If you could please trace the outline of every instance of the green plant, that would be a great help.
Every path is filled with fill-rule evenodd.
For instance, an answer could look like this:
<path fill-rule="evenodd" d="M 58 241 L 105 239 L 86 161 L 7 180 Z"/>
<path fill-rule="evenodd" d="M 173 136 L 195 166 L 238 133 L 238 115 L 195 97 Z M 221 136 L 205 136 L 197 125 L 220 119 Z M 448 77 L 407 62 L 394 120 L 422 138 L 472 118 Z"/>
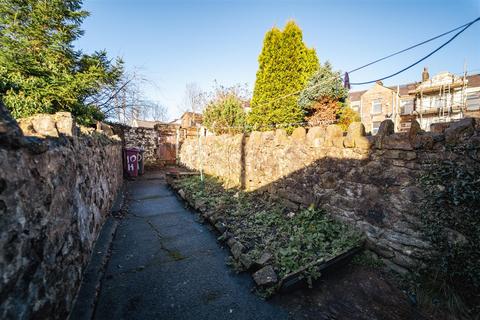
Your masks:
<path fill-rule="evenodd" d="M 246 116 L 243 109 L 244 101 L 232 92 L 228 92 L 224 95 L 220 96 L 209 102 L 203 113 L 203 118 L 205 126 L 211 131 L 217 134 L 230 133 L 237 133 L 245 131 L 245 120 Z"/>
<path fill-rule="evenodd" d="M 324 122 L 334 122 L 337 118 L 337 113 L 343 105 L 348 95 L 348 91 L 344 88 L 340 74 L 338 71 L 333 71 L 330 63 L 326 62 L 325 64 L 319 66 L 318 70 L 312 75 L 307 84 L 305 89 L 300 94 L 298 101 L 299 106 L 305 110 L 308 122 L 314 125 L 322 124 Z"/>
<path fill-rule="evenodd" d="M 296 272 L 302 268 L 321 259 L 328 259 L 348 249 L 358 245 L 362 239 L 360 235 L 344 224 L 334 220 L 327 215 L 325 211 L 313 207 L 286 214 L 283 207 L 276 201 L 255 192 L 246 192 L 232 188 L 228 189 L 224 188 L 220 180 L 207 176 L 202 188 L 199 177 L 188 177 L 180 179 L 177 183 L 186 193 L 192 195 L 194 199 L 206 201 L 211 209 L 221 211 L 221 218 L 229 230 L 237 239 L 249 248 L 247 254 L 253 262 L 265 252 L 270 252 L 273 256 L 272 265 L 280 278 L 292 272 Z M 320 275 L 315 266 L 310 266 L 300 274 L 309 284 Z M 236 269 L 241 268 L 240 263 L 228 262 Z M 271 294 L 270 289 L 266 294 Z"/>
<path fill-rule="evenodd" d="M 302 31 L 295 22 L 289 20 L 283 31 L 275 27 L 265 34 L 262 51 L 258 59 L 259 63 L 251 105 L 252 109 L 248 117 L 248 122 L 254 129 L 269 130 L 274 126 L 288 127 L 294 124 L 303 122 L 305 114 L 303 109 L 297 103 L 298 94 L 294 94 L 304 88 L 308 80 L 318 67 L 318 60 L 315 50 L 307 48 L 303 41 Z"/>
<path fill-rule="evenodd" d="M 351 123 L 353 122 L 357 122 L 361 121 L 360 115 L 349 106 L 344 104 L 343 107 L 340 108 L 337 113 L 338 117 L 338 124 L 342 129 L 342 130 L 346 131 Z"/>
<path fill-rule="evenodd" d="M 425 268 L 419 270 L 424 291 L 428 291 L 435 296 L 449 304 L 455 313 L 466 314 L 478 314 L 480 310 L 480 181 L 480 166 L 474 161 L 469 163 L 450 161 L 432 161 L 425 172 L 419 179 L 420 184 L 425 194 L 425 199 L 421 205 L 422 211 L 423 232 L 433 246 L 432 254 L 427 261 Z M 448 151 L 458 154 L 467 154 L 470 150 L 467 144 Z"/>
<path fill-rule="evenodd" d="M 382 260 L 375 256 L 372 252 L 368 251 L 363 251 L 362 253 L 357 255 L 352 259 L 352 263 L 357 265 L 364 266 L 372 268 L 379 268 L 384 267 L 384 264 Z"/>
<path fill-rule="evenodd" d="M 104 51 L 88 55 L 74 49 L 73 43 L 83 34 L 80 26 L 84 18 L 88 16 L 88 12 L 81 10 L 81 0 L 57 0 L 45 1 L 27 0 L 23 1 L 3 0 L 0 5 L 0 97 L 16 119 L 38 113 L 53 113 L 59 111 L 68 111 L 75 115 L 80 123 L 90 125 L 96 120 L 103 120 L 103 115 L 98 104 L 85 105 L 85 100 L 99 93 L 106 86 L 115 86 L 123 72 L 123 63 L 119 59 L 113 64 Z"/>

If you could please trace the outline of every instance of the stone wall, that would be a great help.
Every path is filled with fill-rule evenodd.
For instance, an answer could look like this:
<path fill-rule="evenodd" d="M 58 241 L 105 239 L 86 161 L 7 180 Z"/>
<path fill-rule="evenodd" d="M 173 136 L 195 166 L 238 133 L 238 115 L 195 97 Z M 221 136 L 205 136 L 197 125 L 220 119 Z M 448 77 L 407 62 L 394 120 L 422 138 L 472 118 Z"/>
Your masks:
<path fill-rule="evenodd" d="M 158 159 L 159 139 L 158 131 L 154 128 L 134 127 L 125 127 L 123 131 L 123 135 L 124 141 L 126 147 L 138 147 L 144 149 L 144 160 L 146 165 L 156 164 Z"/>
<path fill-rule="evenodd" d="M 118 124 L 114 125 L 114 132 L 121 137 L 125 147 L 138 147 L 143 149 L 145 162 L 146 166 L 162 166 L 166 164 L 172 164 L 176 163 L 177 139 L 180 146 L 187 137 L 197 137 L 199 131 L 194 127 L 181 127 L 177 124 L 166 124 L 156 124 L 155 128 L 137 127 L 132 127 Z M 188 118 L 190 122 L 193 119 Z"/>
<path fill-rule="evenodd" d="M 58 113 L 54 115 L 39 115 L 21 121 L 21 130 L 0 104 L 0 275 L 0 319 L 65 319 L 71 307 L 81 280 L 82 272 L 87 263 L 94 243 L 122 181 L 121 143 L 118 138 L 97 130 L 77 127 L 69 113 Z"/>
<path fill-rule="evenodd" d="M 419 129 L 418 123 L 414 122 L 409 133 L 394 133 L 392 120 L 383 121 L 377 136 L 365 136 L 365 129 L 361 123 L 353 123 L 345 134 L 335 124 L 326 128 L 297 129 L 288 137 L 283 129 L 272 132 L 254 132 L 248 135 L 202 137 L 201 148 L 197 140 L 187 139 L 180 149 L 180 161 L 187 167 L 198 170 L 202 166 L 205 173 L 221 177 L 231 186 L 240 186 L 252 191 L 268 192 L 292 210 L 312 204 L 323 207 L 334 216 L 351 224 L 364 231 L 373 250 L 381 256 L 387 264 L 399 271 L 404 272 L 418 265 L 429 248 L 429 244 L 419 231 L 420 222 L 418 208 L 423 195 L 416 180 L 431 160 L 446 159 L 473 166 L 479 166 L 480 122 L 468 118 L 448 126 L 440 125 L 426 133 Z M 468 143 L 476 150 L 475 158 L 450 151 L 449 146 Z"/>

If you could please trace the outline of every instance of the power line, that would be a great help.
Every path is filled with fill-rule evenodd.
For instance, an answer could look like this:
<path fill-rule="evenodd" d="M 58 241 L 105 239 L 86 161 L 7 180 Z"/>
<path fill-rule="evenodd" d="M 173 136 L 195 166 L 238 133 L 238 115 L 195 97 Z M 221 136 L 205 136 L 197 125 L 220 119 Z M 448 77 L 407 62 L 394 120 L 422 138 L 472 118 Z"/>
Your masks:
<path fill-rule="evenodd" d="M 480 16 L 478 18 L 467 24 L 458 32 L 448 40 L 440 46 L 422 58 L 418 60 L 410 65 L 394 73 L 376 80 L 369 81 L 357 83 L 349 83 L 352 85 L 361 85 L 373 83 L 393 77 L 411 68 L 416 65 L 425 60 L 440 50 L 451 42 L 462 33 L 471 26 L 475 23 L 480 20 Z"/>
<path fill-rule="evenodd" d="M 350 74 L 354 72 L 374 64 L 407 51 L 420 46 L 427 43 L 442 37 L 469 25 L 472 22 L 470 22 L 446 32 L 426 40 L 419 43 L 386 56 L 361 66 L 347 72 Z"/>
<path fill-rule="evenodd" d="M 436 49 L 424 57 L 412 64 L 404 68 L 399 71 L 385 77 L 375 80 L 357 83 L 349 83 L 352 85 L 360 85 L 374 83 L 378 81 L 387 79 L 397 75 L 411 68 L 434 54 L 452 41 L 472 25 L 480 20 L 480 16 L 474 20 L 470 22 L 434 37 L 421 42 L 417 44 L 391 54 L 354 69 L 348 73 L 354 72 L 361 69 L 371 65 L 414 48 L 434 40 L 451 33 L 457 30 L 462 29 L 446 42 Z M 311 86 L 291 93 L 277 98 L 267 103 L 261 104 L 256 107 L 263 106 L 274 103 L 281 100 L 298 94 L 306 90 L 312 89 L 317 87 L 322 84 L 318 84 Z M 327 80 L 332 80 L 337 77 L 333 77 Z M 341 75 L 340 78 L 344 78 Z"/>

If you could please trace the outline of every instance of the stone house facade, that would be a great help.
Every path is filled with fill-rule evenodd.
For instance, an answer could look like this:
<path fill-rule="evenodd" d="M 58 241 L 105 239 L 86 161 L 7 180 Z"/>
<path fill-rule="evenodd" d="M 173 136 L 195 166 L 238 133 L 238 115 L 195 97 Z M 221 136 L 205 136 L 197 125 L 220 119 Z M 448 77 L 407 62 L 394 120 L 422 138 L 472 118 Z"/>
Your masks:
<path fill-rule="evenodd" d="M 374 87 L 362 92 L 357 101 L 351 101 L 352 108 L 360 114 L 361 120 L 367 131 L 373 134 L 376 134 L 382 121 L 386 119 L 393 119 L 397 118 L 396 115 L 398 100 L 396 92 L 390 88 L 384 86 L 382 82 L 379 81 L 372 86 Z"/>
<path fill-rule="evenodd" d="M 365 125 L 366 131 L 376 135 L 380 122 L 386 119 L 391 119 L 394 124 L 395 132 L 405 132 L 409 130 L 413 120 L 417 121 L 423 130 L 430 131 L 430 126 L 435 123 L 441 123 L 455 121 L 468 117 L 480 118 L 480 73 L 467 76 L 460 76 L 447 72 L 442 72 L 430 78 L 428 72 L 425 68 L 422 77 L 422 81 L 415 83 L 386 87 L 380 82 L 375 83 L 369 90 L 350 92 L 349 97 L 351 107 L 360 114 L 362 123 Z"/>
<path fill-rule="evenodd" d="M 202 114 L 193 112 L 186 112 L 181 116 L 180 121 L 182 129 L 183 128 L 187 128 L 196 127 L 198 123 L 200 126 L 203 122 L 203 118 Z"/>

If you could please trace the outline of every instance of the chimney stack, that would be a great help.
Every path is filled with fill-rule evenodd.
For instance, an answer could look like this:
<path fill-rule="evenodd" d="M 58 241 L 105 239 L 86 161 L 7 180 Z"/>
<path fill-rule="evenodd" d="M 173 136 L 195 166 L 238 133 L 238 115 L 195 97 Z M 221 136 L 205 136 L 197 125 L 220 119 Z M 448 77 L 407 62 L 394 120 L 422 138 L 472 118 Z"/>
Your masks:
<path fill-rule="evenodd" d="M 424 67 L 424 69 L 422 73 L 422 82 L 428 81 L 429 79 L 429 75 L 427 67 Z"/>

